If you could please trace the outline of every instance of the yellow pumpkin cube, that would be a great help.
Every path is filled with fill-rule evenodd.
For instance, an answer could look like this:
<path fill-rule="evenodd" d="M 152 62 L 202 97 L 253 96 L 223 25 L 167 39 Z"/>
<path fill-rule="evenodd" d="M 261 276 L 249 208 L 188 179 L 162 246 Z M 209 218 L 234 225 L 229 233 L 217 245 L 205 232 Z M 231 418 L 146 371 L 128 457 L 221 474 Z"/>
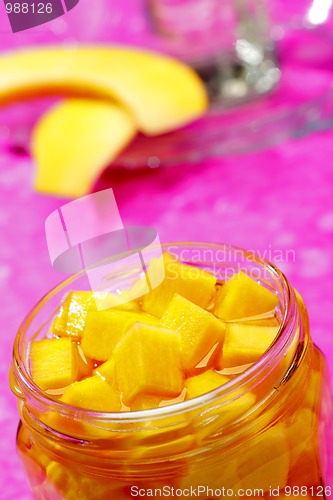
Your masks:
<path fill-rule="evenodd" d="M 53 333 L 59 336 L 71 336 L 77 338 L 81 337 L 84 326 L 86 314 L 88 310 L 92 309 L 96 310 L 96 307 L 92 292 L 87 292 L 83 291 L 81 292 L 70 292 L 60 306 L 59 312 L 53 322 L 52 329 Z"/>
<path fill-rule="evenodd" d="M 61 102 L 55 105 L 40 118 L 33 132 L 31 144 L 31 149 L 37 168 L 34 187 L 39 191 L 64 197 L 79 197 L 88 194 L 100 174 L 118 155 L 121 150 L 128 145 L 138 131 L 134 118 L 128 110 L 122 107 L 118 103 L 86 98 L 73 98 Z M 55 148 L 54 143 L 62 146 Z M 93 122 L 95 127 L 90 127 Z"/>
<path fill-rule="evenodd" d="M 120 305 L 117 300 L 117 296 L 106 292 L 79 291 L 75 292 L 69 292 L 65 299 L 61 305 L 58 314 L 54 320 L 52 327 L 52 332 L 58 336 L 71 336 L 77 338 L 81 337 L 84 329 L 88 311 L 97 311 L 97 303 L 100 304 L 105 302 L 109 308 L 114 306 L 121 310 L 137 311 L 139 307 L 136 301 L 129 301 L 124 304 Z"/>
<path fill-rule="evenodd" d="M 290 451 L 291 461 L 290 473 L 288 480 L 288 485 L 309 486 L 320 483 L 320 471 L 318 468 L 317 459 L 320 453 L 320 444 L 318 440 L 317 430 L 318 424 L 316 420 L 316 415 L 308 408 L 300 408 L 292 417 L 287 426 L 286 432 Z"/>
<path fill-rule="evenodd" d="M 153 276 L 161 271 L 161 266 L 164 266 L 165 273 L 165 277 L 161 284 L 143 297 L 142 304 L 142 309 L 147 312 L 156 316 L 161 317 L 175 293 L 180 295 L 202 308 L 206 308 L 210 303 L 215 291 L 216 278 L 212 274 L 194 266 L 182 264 L 174 258 L 169 253 L 164 253 L 162 258 L 152 259 L 149 265 L 148 273 Z"/>
<path fill-rule="evenodd" d="M 239 388 L 232 393 L 232 400 L 228 402 L 228 398 L 219 399 L 215 404 L 212 404 L 211 414 L 217 417 L 213 425 L 216 429 L 229 423 L 230 423 L 240 417 L 254 405 L 256 398 L 254 394 L 251 391 L 245 392 Z M 213 370 L 207 370 L 207 371 L 195 376 L 187 378 L 185 382 L 186 391 L 186 399 L 191 399 L 207 393 L 223 385 L 229 381 L 229 378 Z M 212 429 L 208 428 L 208 432 L 212 432 Z M 217 404 L 217 408 L 213 407 Z"/>
<path fill-rule="evenodd" d="M 63 464 L 53 461 L 48 464 L 46 469 L 47 481 L 45 484 L 51 483 L 55 490 L 50 492 L 48 487 L 45 496 L 38 496 L 38 498 L 45 498 L 55 500 L 62 498 L 69 500 L 99 500 L 108 498 L 120 500 L 128 500 L 129 498 L 126 494 L 126 488 L 119 483 L 115 485 L 114 481 L 111 481 L 107 478 L 88 474 L 86 471 L 81 471 L 74 467 L 73 468 L 66 462 Z"/>
<path fill-rule="evenodd" d="M 30 358 L 32 377 L 35 383 L 43 390 L 63 388 L 67 386 L 76 380 L 78 369 L 77 354 L 76 349 L 70 338 L 55 339 L 47 339 L 32 341 L 30 349 Z"/>
<path fill-rule="evenodd" d="M 120 410 L 121 406 L 120 396 L 118 392 L 99 376 L 95 375 L 96 376 L 89 377 L 83 380 L 72 384 L 66 388 L 60 400 L 70 405 L 88 409 L 95 411 L 108 412 L 116 412 Z"/>
<path fill-rule="evenodd" d="M 274 326 L 263 326 L 249 322 L 245 323 L 227 323 L 221 356 L 217 366 L 220 368 L 226 368 L 248 364 L 255 362 L 261 357 L 273 342 L 280 328 L 279 324 Z"/>
<path fill-rule="evenodd" d="M 99 361 L 105 361 L 111 358 L 115 347 L 119 341 L 130 327 L 137 322 L 154 325 L 159 325 L 158 319 L 152 316 L 142 313 L 138 313 L 116 310 L 112 310 L 102 311 L 91 311 L 87 313 L 85 325 L 82 336 L 81 345 L 82 350 L 86 356 Z"/>
<path fill-rule="evenodd" d="M 283 424 L 279 424 L 269 429 L 249 443 L 247 447 L 243 449 L 239 455 L 237 471 L 240 479 L 239 487 L 253 490 L 259 488 L 267 492 L 272 488 L 279 488 L 283 489 L 288 483 L 288 477 L 290 462 L 290 457 L 289 448 Z"/>
<path fill-rule="evenodd" d="M 207 370 L 207 371 L 195 376 L 187 378 L 185 382 L 185 386 L 187 390 L 186 394 L 186 398 L 191 399 L 197 397 L 213 390 L 223 385 L 229 381 L 229 378 L 225 376 L 220 374 L 213 370 Z"/>
<path fill-rule="evenodd" d="M 99 376 L 103 379 L 107 381 L 107 383 L 115 387 L 115 364 L 114 359 L 113 357 L 108 360 L 101 364 L 101 365 L 94 369 L 93 374 Z"/>
<path fill-rule="evenodd" d="M 214 345 L 222 341 L 224 336 L 225 324 L 220 321 L 209 312 L 194 304 L 182 296 L 175 294 L 172 299 L 161 319 L 161 324 L 163 327 L 179 331 L 180 335 L 182 365 L 186 371 L 190 371 L 204 358 Z"/>
<path fill-rule="evenodd" d="M 160 396 L 163 399 L 179 395 L 183 387 L 183 375 L 181 367 L 180 350 L 180 338 L 179 333 L 174 331 L 137 323 L 127 333 L 118 344 L 113 355 L 115 362 L 116 383 L 122 395 L 122 399 L 125 405 L 129 406 L 139 394 L 144 394 Z"/>
<path fill-rule="evenodd" d="M 226 282 L 218 295 L 214 310 L 215 315 L 225 321 L 239 320 L 245 318 L 262 315 L 275 309 L 279 301 L 277 295 L 266 288 L 258 282 L 254 280 L 244 273 L 239 272 Z"/>
<path fill-rule="evenodd" d="M 160 404 L 162 400 L 162 397 L 158 396 L 143 394 L 142 394 L 136 398 L 135 399 L 131 404 L 130 409 L 132 411 L 138 411 L 150 409 L 159 407 Z"/>
<path fill-rule="evenodd" d="M 77 47 L 65 47 L 61 44 L 58 46 L 23 50 L 2 54 L 0 60 L 0 72 L 1 76 L 0 99 L 1 104 L 26 96 L 56 95 L 87 96 L 103 100 L 122 103 L 131 113 L 140 130 L 147 135 L 158 135 L 182 126 L 201 116 L 206 111 L 208 102 L 203 83 L 194 70 L 177 60 L 136 47 L 128 48 L 117 45 L 81 45 Z"/>
<path fill-rule="evenodd" d="M 152 395 L 142 394 L 136 398 L 132 403 L 130 409 L 132 411 L 146 410 L 154 408 L 167 406 L 179 403 L 185 401 L 186 391 L 185 387 L 182 392 L 176 397 L 164 399 L 160 396 L 156 396 Z"/>

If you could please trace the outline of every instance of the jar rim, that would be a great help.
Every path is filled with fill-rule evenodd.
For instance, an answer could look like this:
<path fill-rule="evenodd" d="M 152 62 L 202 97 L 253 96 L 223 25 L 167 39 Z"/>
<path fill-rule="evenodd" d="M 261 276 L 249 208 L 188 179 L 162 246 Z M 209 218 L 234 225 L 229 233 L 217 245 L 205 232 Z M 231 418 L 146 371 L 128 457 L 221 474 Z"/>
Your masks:
<path fill-rule="evenodd" d="M 18 330 L 15 340 L 13 352 L 13 361 L 12 365 L 15 379 L 19 386 L 18 392 L 22 392 L 23 400 L 26 394 L 45 407 L 49 407 L 67 416 L 75 414 L 75 418 L 83 419 L 87 417 L 111 423 L 131 423 L 149 420 L 154 421 L 169 416 L 174 416 L 190 412 L 196 409 L 204 408 L 204 406 L 232 394 L 235 389 L 239 389 L 255 379 L 266 366 L 269 359 L 279 359 L 283 356 L 284 348 L 292 342 L 291 333 L 287 327 L 295 312 L 295 294 L 289 282 L 283 273 L 272 263 L 260 256 L 254 258 L 254 252 L 233 245 L 209 242 L 169 242 L 161 245 L 162 249 L 187 247 L 204 249 L 209 248 L 213 250 L 223 249 L 240 252 L 245 256 L 250 257 L 252 262 L 256 263 L 267 269 L 281 283 L 285 301 L 285 306 L 282 321 L 278 332 L 273 342 L 260 358 L 235 377 L 217 388 L 192 399 L 161 407 L 138 411 L 104 412 L 85 409 L 70 405 L 54 399 L 34 383 L 24 360 L 21 355 L 21 348 L 24 343 L 25 333 L 32 319 L 49 299 L 68 285 L 76 281 L 85 274 L 85 269 L 70 276 L 48 291 L 34 306 L 24 318 Z"/>

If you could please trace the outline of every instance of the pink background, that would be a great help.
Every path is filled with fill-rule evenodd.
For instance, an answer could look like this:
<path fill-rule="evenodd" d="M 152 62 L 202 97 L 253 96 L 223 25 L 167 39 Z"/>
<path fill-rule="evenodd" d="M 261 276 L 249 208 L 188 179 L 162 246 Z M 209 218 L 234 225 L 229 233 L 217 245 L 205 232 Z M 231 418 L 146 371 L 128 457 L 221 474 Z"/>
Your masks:
<path fill-rule="evenodd" d="M 162 241 L 207 241 L 224 242 L 266 253 L 267 258 L 293 249 L 296 259 L 277 263 L 303 296 L 308 307 L 314 340 L 326 354 L 330 367 L 333 361 L 332 311 L 333 289 L 333 130 L 310 135 L 300 140 L 290 140 L 263 152 L 240 157 L 211 159 L 194 166 L 180 165 L 174 168 L 128 172 L 109 168 L 96 185 L 96 190 L 113 187 L 124 225 L 148 225 L 156 228 Z M 63 278 L 50 266 L 44 233 L 44 223 L 47 216 L 68 200 L 36 194 L 32 188 L 34 169 L 33 161 L 27 156 L 14 154 L 3 147 L 0 151 L 0 285 L 1 291 L 0 314 L 2 329 L 0 340 L 0 499 L 15 499 L 24 500 L 30 498 L 23 472 L 15 452 L 15 436 L 18 420 L 15 399 L 8 387 L 8 375 L 12 346 L 16 331 L 22 318 L 49 288 Z M 333 76 L 333 64 L 331 56 L 305 71 L 293 57 L 292 47 L 302 47 L 302 34 L 298 33 L 289 45 L 282 42 L 280 51 L 289 84 L 311 98 L 330 84 Z M 316 48 L 309 45 L 308 50 L 315 52 Z"/>

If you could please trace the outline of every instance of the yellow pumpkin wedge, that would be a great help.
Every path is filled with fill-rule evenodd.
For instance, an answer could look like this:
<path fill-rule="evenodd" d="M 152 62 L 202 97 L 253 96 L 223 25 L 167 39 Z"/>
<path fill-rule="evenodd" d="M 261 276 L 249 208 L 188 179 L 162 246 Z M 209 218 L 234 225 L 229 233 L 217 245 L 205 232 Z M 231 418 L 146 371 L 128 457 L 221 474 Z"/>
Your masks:
<path fill-rule="evenodd" d="M 43 390 L 63 388 L 75 381 L 78 373 L 78 365 L 76 349 L 70 338 L 66 338 L 58 339 L 55 338 L 51 339 L 45 339 L 31 342 L 30 351 L 30 358 L 32 377 L 35 383 Z"/>
<path fill-rule="evenodd" d="M 104 169 L 116 158 L 119 153 L 135 136 L 137 129 L 134 118 L 129 111 L 117 104 L 110 102 L 87 99 L 70 99 L 57 105 L 47 112 L 38 122 L 33 132 L 32 153 L 35 159 L 37 168 L 34 184 L 38 191 L 70 197 L 79 197 L 84 195 L 88 192 Z"/>
<path fill-rule="evenodd" d="M 16 101 L 20 98 L 44 95 L 65 95 L 96 98 L 121 102 L 133 115 L 138 129 L 148 135 L 155 135 L 169 131 L 190 122 L 204 113 L 207 107 L 207 98 L 203 84 L 195 72 L 184 64 L 166 56 L 140 49 L 116 46 L 95 46 L 68 47 L 56 46 L 23 50 L 4 54 L 0 59 L 0 104 Z"/>

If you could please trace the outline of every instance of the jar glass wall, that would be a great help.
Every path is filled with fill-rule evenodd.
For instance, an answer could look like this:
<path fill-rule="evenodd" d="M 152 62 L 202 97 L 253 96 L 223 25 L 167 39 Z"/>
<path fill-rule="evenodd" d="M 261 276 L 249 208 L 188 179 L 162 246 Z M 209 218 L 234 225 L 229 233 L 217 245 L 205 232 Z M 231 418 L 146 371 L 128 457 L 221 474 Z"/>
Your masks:
<path fill-rule="evenodd" d="M 17 438 L 18 449 L 35 498 L 42 499 L 96 499 L 111 498 L 124 499 L 155 496 L 197 497 L 207 499 L 229 496 L 292 496 L 329 497 L 332 480 L 332 465 L 329 460 L 331 440 L 332 404 L 328 373 L 324 357 L 311 340 L 306 309 L 300 295 L 293 290 L 283 274 L 270 264 L 257 259 L 253 254 L 227 245 L 209 244 L 168 244 L 165 249 L 182 261 L 212 272 L 222 281 L 241 269 L 279 296 L 277 311 L 281 326 L 275 341 L 259 360 L 231 378 L 229 382 L 202 396 L 170 406 L 135 412 L 101 413 L 71 407 L 40 390 L 32 381 L 29 363 L 29 344 L 31 340 L 45 337 L 66 293 L 72 290 L 89 290 L 89 283 L 84 273 L 72 277 L 61 284 L 44 297 L 22 324 L 16 338 L 11 377 L 12 389 L 18 398 L 21 421 Z"/>

